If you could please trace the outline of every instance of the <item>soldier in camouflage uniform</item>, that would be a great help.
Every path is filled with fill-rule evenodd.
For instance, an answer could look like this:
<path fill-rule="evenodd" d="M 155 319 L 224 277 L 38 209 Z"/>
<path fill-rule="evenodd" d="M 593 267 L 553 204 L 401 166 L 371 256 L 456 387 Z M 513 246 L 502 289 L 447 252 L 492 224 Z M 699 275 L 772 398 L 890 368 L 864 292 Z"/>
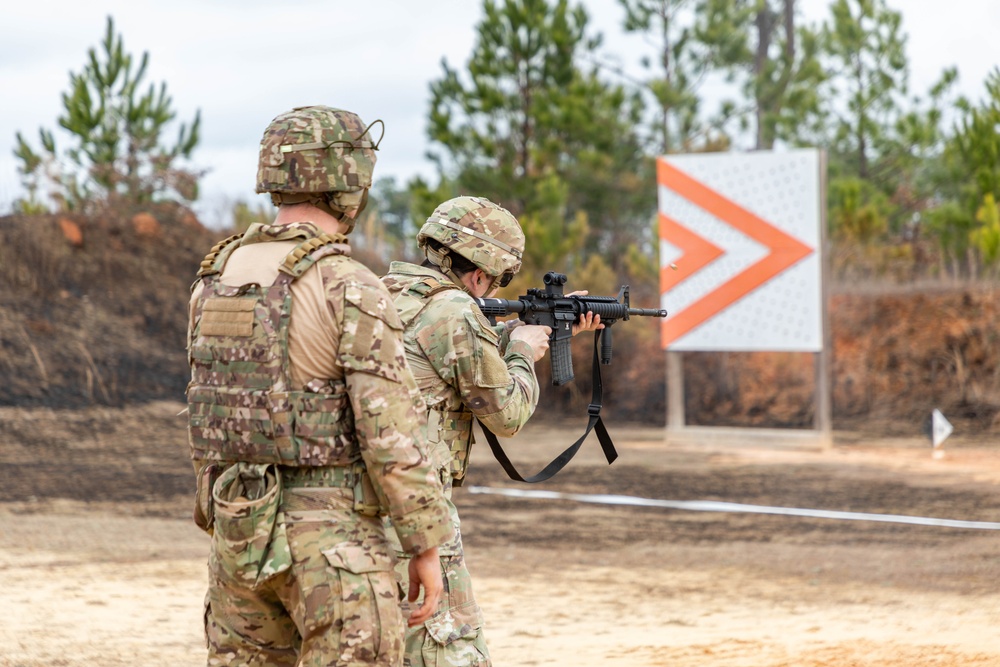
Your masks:
<path fill-rule="evenodd" d="M 435 611 L 442 589 L 437 546 L 452 542 L 454 533 L 439 474 L 426 442 L 424 407 L 404 356 L 401 323 L 386 290 L 373 273 L 351 258 L 347 236 L 370 188 L 376 147 L 358 115 L 327 107 L 303 107 L 278 116 L 266 129 L 261 145 L 257 192 L 269 192 L 279 211 L 273 225 L 258 224 L 218 244 L 203 262 L 191 297 L 188 351 L 193 376 L 187 392 L 190 445 L 198 480 L 195 520 L 212 535 L 205 623 L 210 665 L 246 666 L 401 665 L 404 624 L 393 567 L 395 558 L 380 517 L 390 515 L 403 551 L 410 557 L 411 601 L 424 586 L 424 603 L 408 621 L 421 624 Z"/>
<path fill-rule="evenodd" d="M 530 419 L 540 394 L 533 364 L 548 350 L 549 327 L 511 323 L 492 326 L 475 305 L 471 297 L 491 296 L 499 287 L 506 286 L 520 267 L 525 238 L 517 220 L 506 210 L 483 198 L 459 197 L 441 204 L 422 227 L 416 239 L 427 257 L 422 266 L 394 261 L 384 279 L 404 326 L 404 346 L 409 363 L 428 410 L 428 439 L 445 484 L 449 507 L 457 533 L 454 540 L 439 548 L 445 589 L 439 611 L 424 624 L 407 629 L 405 666 L 412 667 L 467 667 L 491 664 L 484 636 L 482 612 L 473 595 L 470 576 L 464 560 L 457 509 L 451 501 L 451 486 L 461 486 L 469 462 L 473 415 L 499 437 L 512 437 Z M 573 332 L 601 328 L 599 318 L 587 313 Z M 403 566 L 396 569 L 405 586 L 408 574 Z"/>

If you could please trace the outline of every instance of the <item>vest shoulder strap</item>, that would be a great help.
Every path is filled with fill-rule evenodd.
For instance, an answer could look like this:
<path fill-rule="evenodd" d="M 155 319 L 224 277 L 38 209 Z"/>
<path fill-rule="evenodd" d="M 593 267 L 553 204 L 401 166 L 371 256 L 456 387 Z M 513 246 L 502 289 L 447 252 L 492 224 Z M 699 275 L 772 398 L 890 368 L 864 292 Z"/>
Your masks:
<path fill-rule="evenodd" d="M 332 235 L 323 233 L 299 244 L 284 258 L 279 266 L 279 273 L 287 275 L 291 281 L 300 277 L 321 258 L 330 255 L 350 255 L 350 248 L 347 237 L 341 234 Z"/>
<path fill-rule="evenodd" d="M 197 275 L 201 278 L 211 275 L 221 273 L 229 256 L 239 244 L 239 242 L 242 238 L 243 234 L 235 234 L 215 244 L 202 261 Z"/>
<path fill-rule="evenodd" d="M 414 321 L 430 303 L 430 299 L 433 295 L 455 289 L 462 289 L 450 282 L 442 282 L 433 277 L 425 276 L 396 293 L 393 299 L 401 320 L 406 328 Z"/>
<path fill-rule="evenodd" d="M 444 282 L 430 276 L 426 276 L 419 281 L 414 283 L 409 287 L 409 291 L 413 292 L 422 297 L 432 296 L 442 292 L 455 289 L 461 291 L 461 287 L 450 281 Z"/>

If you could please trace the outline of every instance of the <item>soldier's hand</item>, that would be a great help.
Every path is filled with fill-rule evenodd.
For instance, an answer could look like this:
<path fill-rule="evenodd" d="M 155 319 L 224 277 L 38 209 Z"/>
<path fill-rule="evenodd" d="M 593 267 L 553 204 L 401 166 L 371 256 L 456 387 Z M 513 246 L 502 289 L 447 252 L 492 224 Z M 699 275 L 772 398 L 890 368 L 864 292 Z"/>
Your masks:
<path fill-rule="evenodd" d="M 600 321 L 600 316 L 588 311 L 586 314 L 581 314 L 579 323 L 573 325 L 572 330 L 572 335 L 575 336 L 581 333 L 606 328 Z M 589 290 L 579 290 L 568 293 L 566 296 L 588 296 Z"/>
<path fill-rule="evenodd" d="M 549 347 L 549 337 L 551 333 L 551 328 L 540 325 L 526 325 L 515 328 L 510 334 L 510 340 L 521 340 L 529 344 L 532 348 L 534 359 L 536 362 L 544 356 Z"/>
<path fill-rule="evenodd" d="M 589 311 L 585 314 L 581 314 L 579 323 L 573 325 L 572 330 L 572 335 L 575 336 L 580 333 L 599 330 L 606 327 L 601 321 L 600 315 L 596 315 Z"/>
<path fill-rule="evenodd" d="M 421 586 L 424 591 L 424 598 L 421 606 L 412 612 L 408 620 L 408 625 L 412 627 L 423 624 L 437 611 L 442 593 L 443 587 L 441 568 L 437 546 L 411 558 L 408 566 L 410 583 L 408 594 L 408 601 L 413 604 L 418 598 Z"/>

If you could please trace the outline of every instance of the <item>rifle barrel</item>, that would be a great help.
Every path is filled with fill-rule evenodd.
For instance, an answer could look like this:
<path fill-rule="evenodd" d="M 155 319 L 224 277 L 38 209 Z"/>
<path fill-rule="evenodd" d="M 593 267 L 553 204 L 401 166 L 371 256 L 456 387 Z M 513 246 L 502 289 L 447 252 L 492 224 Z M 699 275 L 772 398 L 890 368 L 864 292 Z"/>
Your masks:
<path fill-rule="evenodd" d="M 664 309 L 645 309 L 629 308 L 629 315 L 657 317 L 667 317 L 668 311 Z"/>

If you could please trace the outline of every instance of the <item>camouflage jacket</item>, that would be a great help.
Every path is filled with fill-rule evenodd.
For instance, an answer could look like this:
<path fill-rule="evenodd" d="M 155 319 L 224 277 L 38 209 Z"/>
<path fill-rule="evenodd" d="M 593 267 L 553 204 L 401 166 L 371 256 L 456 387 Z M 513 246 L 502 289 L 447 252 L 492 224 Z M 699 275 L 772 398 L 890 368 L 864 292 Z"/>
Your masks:
<path fill-rule="evenodd" d="M 241 391 L 244 367 L 251 378 L 245 394 L 270 392 L 264 409 L 273 413 L 258 417 L 272 421 L 275 437 L 290 419 L 298 436 L 299 423 L 277 411 L 298 409 L 316 414 L 307 435 L 347 432 L 351 436 L 332 451 L 312 453 L 324 465 L 341 466 L 363 461 L 382 505 L 388 509 L 405 551 L 415 554 L 445 542 L 454 534 L 435 464 L 429 457 L 425 430 L 425 407 L 408 367 L 402 344 L 402 325 L 383 285 L 367 268 L 350 258 L 346 238 L 337 238 L 337 251 L 326 255 L 303 242 L 318 243 L 322 233 L 309 222 L 286 225 L 255 225 L 227 247 L 214 270 L 206 273 L 193 287 L 189 333 L 189 357 L 192 367 L 192 384 L 188 391 L 193 423 L 196 407 L 203 413 L 205 426 L 231 430 L 225 438 L 255 443 L 259 436 L 246 409 L 231 411 L 230 417 L 218 418 L 217 408 L 195 406 L 191 395 Z M 222 302 L 219 307 L 228 321 L 217 318 L 214 327 L 203 327 L 209 290 L 257 289 L 276 282 L 282 260 L 287 273 L 290 259 L 301 270 L 298 279 L 291 283 L 290 302 L 300 339 L 322 330 L 322 340 L 293 344 L 286 335 L 280 373 L 274 373 L 270 386 L 261 387 L 257 359 L 249 360 L 239 349 L 245 339 L 228 324 L 235 308 Z M 354 421 L 348 429 L 330 429 L 336 425 L 321 423 L 325 404 L 342 391 L 345 395 L 341 420 Z M 273 316 L 263 318 L 278 328 L 294 329 L 287 319 Z M 192 449 L 211 454 L 211 448 L 194 448 L 198 430 L 192 427 Z M 299 383 L 303 377 L 311 377 L 304 386 Z"/>
<path fill-rule="evenodd" d="M 506 327 L 502 325 L 492 326 L 465 292 L 455 287 L 451 280 L 437 270 L 403 262 L 392 262 L 389 273 L 383 279 L 404 321 L 404 347 L 409 364 L 428 409 L 444 412 L 472 411 L 490 431 L 502 437 L 512 437 L 529 419 L 537 404 L 539 391 L 531 346 L 521 340 L 510 341 Z M 429 284 L 444 286 L 428 291 L 420 286 Z"/>

